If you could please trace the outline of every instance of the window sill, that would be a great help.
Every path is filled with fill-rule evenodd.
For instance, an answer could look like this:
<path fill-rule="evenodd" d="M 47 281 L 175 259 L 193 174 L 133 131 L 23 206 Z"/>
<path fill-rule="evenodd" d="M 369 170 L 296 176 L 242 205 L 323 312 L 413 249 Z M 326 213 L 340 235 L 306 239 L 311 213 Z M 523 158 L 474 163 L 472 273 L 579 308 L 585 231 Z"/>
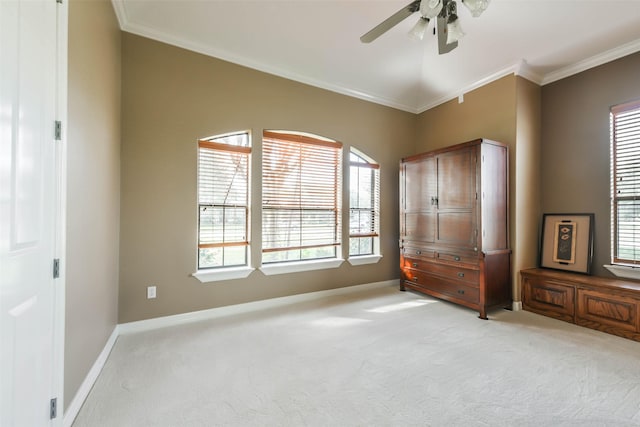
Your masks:
<path fill-rule="evenodd" d="M 378 262 L 383 257 L 380 255 L 366 255 L 364 256 L 359 256 L 349 257 L 348 260 L 349 263 L 354 266 L 369 264 L 374 264 Z"/>
<path fill-rule="evenodd" d="M 610 271 L 613 274 L 618 277 L 637 280 L 640 280 L 640 268 L 636 267 L 627 266 L 619 265 L 603 265 L 603 267 Z"/>
<path fill-rule="evenodd" d="M 259 269 L 266 275 L 273 275 L 300 272 L 336 268 L 340 266 L 344 261 L 343 259 L 339 259 L 331 258 L 333 259 L 293 262 L 277 263 L 264 265 Z"/>
<path fill-rule="evenodd" d="M 235 267 L 206 270 L 200 270 L 191 275 L 203 283 L 226 280 L 245 278 L 249 276 L 255 269 L 250 267 L 242 266 L 244 267 Z"/>

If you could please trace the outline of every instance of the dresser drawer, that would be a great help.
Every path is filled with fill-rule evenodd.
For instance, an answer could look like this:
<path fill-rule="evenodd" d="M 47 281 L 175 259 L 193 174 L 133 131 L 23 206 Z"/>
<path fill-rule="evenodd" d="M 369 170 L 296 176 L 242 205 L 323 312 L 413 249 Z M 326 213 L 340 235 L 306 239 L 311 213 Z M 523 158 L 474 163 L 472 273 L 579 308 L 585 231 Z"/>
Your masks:
<path fill-rule="evenodd" d="M 462 265 L 460 266 L 456 266 L 415 258 L 403 257 L 402 264 L 403 269 L 407 269 L 419 270 L 437 275 L 447 279 L 463 282 L 468 286 L 479 287 L 479 270 L 477 269 L 466 268 Z"/>
<path fill-rule="evenodd" d="M 435 256 L 435 251 L 423 248 L 410 246 L 406 246 L 402 248 L 402 255 L 408 258 L 423 259 L 433 259 Z"/>
<path fill-rule="evenodd" d="M 403 256 L 401 260 L 401 266 L 403 269 L 407 268 L 412 269 L 423 270 L 423 271 L 427 270 L 428 266 L 433 263 L 433 260 L 428 260 L 423 258 L 419 258 L 416 256 Z"/>
<path fill-rule="evenodd" d="M 402 272 L 403 279 L 416 284 L 423 290 L 430 290 L 439 294 L 443 294 L 447 296 L 474 304 L 479 304 L 479 290 L 477 286 L 473 287 L 463 282 L 451 280 L 436 276 L 432 274 L 417 270 L 407 269 Z"/>
<path fill-rule="evenodd" d="M 462 253 L 444 252 L 438 252 L 434 255 L 436 259 L 444 262 L 455 263 L 467 264 L 474 265 L 478 265 L 479 262 L 477 254 Z"/>
<path fill-rule="evenodd" d="M 477 287 L 479 286 L 479 271 L 473 269 L 463 268 L 456 266 L 447 265 L 435 263 L 424 262 L 422 270 L 437 275 L 450 280 L 462 282 L 468 286 Z"/>

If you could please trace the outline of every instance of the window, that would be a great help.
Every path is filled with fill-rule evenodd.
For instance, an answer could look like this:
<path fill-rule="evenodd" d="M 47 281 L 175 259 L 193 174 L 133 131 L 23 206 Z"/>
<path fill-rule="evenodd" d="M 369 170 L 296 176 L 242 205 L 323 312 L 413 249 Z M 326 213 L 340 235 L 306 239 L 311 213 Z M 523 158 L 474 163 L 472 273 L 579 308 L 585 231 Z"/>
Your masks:
<path fill-rule="evenodd" d="M 198 156 L 198 270 L 205 269 L 236 266 L 246 266 L 248 262 L 249 187 L 250 139 L 248 131 L 208 138 L 199 141 Z"/>
<path fill-rule="evenodd" d="M 612 263 L 620 264 L 640 265 L 640 101 L 617 106 L 611 108 L 612 176 Z"/>
<path fill-rule="evenodd" d="M 377 255 L 378 250 L 379 220 L 379 165 L 366 159 L 364 155 L 352 149 L 350 153 L 350 201 L 349 256 Z"/>
<path fill-rule="evenodd" d="M 338 258 L 340 244 L 341 218 L 341 175 L 342 147 L 340 143 L 313 135 L 289 132 L 263 131 L 262 190 L 262 264 L 332 258 Z"/>

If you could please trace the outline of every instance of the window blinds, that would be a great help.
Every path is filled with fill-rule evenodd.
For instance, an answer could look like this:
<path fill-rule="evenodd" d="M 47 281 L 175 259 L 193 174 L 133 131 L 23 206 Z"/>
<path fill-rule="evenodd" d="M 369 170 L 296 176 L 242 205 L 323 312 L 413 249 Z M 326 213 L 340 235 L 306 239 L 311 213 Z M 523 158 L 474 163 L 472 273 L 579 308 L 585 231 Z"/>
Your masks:
<path fill-rule="evenodd" d="M 333 141 L 296 134 L 265 131 L 263 135 L 262 224 L 263 263 L 336 257 L 336 247 L 340 246 L 341 164 L 341 144 Z"/>
<path fill-rule="evenodd" d="M 350 245 L 349 255 L 368 255 L 374 252 L 373 238 L 378 237 L 379 221 L 379 165 L 367 162 L 361 157 L 351 152 L 350 157 L 350 225 L 349 229 Z"/>
<path fill-rule="evenodd" d="M 378 165 L 374 164 L 350 162 L 350 169 L 351 190 L 350 201 L 350 237 L 378 237 L 379 190 Z"/>
<path fill-rule="evenodd" d="M 613 263 L 640 264 L 640 101 L 613 107 L 611 111 L 612 151 L 612 195 Z"/>
<path fill-rule="evenodd" d="M 246 264 L 246 248 L 230 249 L 215 249 L 248 245 L 248 187 L 250 147 L 232 145 L 202 139 L 199 143 L 198 176 L 199 231 L 198 246 L 200 250 L 199 268 Z M 204 262 L 205 254 L 212 258 L 208 262 Z"/>

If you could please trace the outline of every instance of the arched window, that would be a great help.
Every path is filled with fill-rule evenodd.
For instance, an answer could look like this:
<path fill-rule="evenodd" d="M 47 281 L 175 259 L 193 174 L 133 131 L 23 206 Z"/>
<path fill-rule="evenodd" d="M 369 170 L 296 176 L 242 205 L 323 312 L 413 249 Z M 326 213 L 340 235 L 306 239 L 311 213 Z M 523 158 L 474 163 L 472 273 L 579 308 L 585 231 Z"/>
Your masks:
<path fill-rule="evenodd" d="M 341 236 L 341 202 L 342 144 L 316 135 L 286 131 L 263 131 L 262 183 L 262 264 L 333 258 L 340 258 Z"/>
<path fill-rule="evenodd" d="M 249 230 L 249 178 L 251 145 L 248 131 L 205 138 L 198 141 L 198 270 L 225 267 L 248 265 Z"/>
<path fill-rule="evenodd" d="M 352 147 L 350 154 L 350 178 L 349 182 L 350 194 L 349 243 L 349 256 L 377 255 L 379 251 L 379 223 L 380 189 L 379 165 Z"/>
<path fill-rule="evenodd" d="M 612 195 L 612 264 L 640 265 L 640 101 L 615 106 L 611 110 L 612 183 L 611 187 Z"/>

